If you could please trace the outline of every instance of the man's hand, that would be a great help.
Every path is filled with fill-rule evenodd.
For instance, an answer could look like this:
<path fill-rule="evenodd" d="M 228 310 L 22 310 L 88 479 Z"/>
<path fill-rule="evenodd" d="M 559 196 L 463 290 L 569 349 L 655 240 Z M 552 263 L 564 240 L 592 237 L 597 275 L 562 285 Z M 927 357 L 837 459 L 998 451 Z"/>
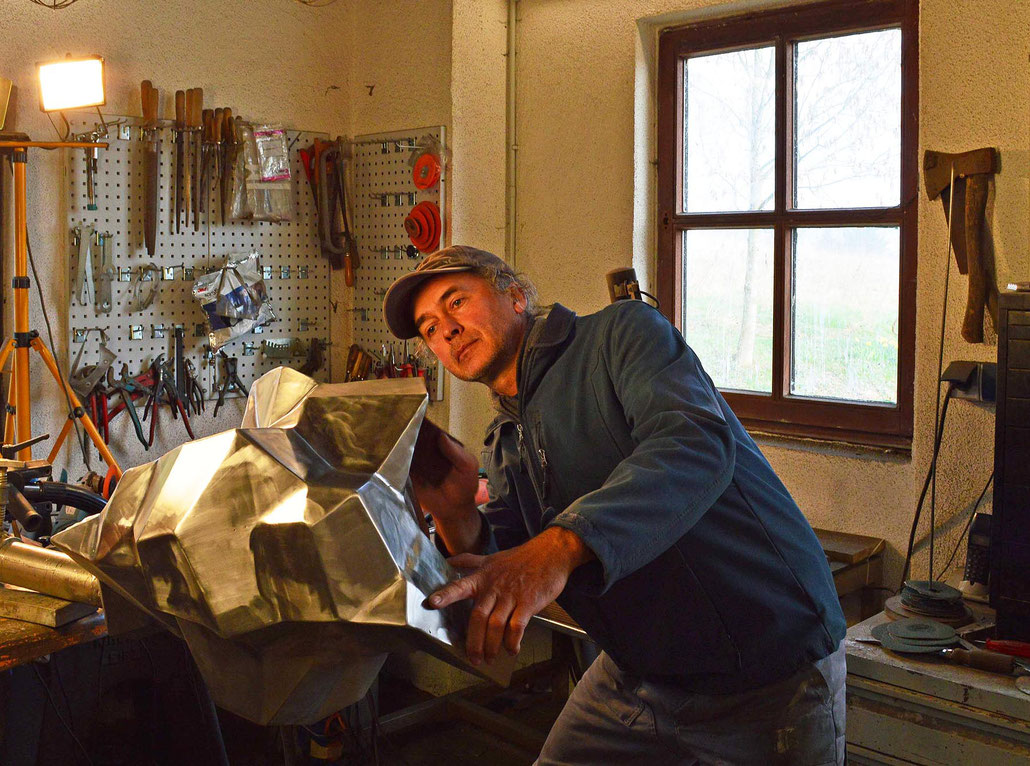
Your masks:
<path fill-rule="evenodd" d="M 440 431 L 437 440 L 439 451 L 450 467 L 443 475 L 431 477 L 422 476 L 412 472 L 411 477 L 417 500 L 423 511 L 432 515 L 436 524 L 437 532 L 450 552 L 459 553 L 475 550 L 480 538 L 482 519 L 475 505 L 475 497 L 478 487 L 478 461 L 446 432 Z"/>
<path fill-rule="evenodd" d="M 471 574 L 440 589 L 430 596 L 429 603 L 432 608 L 440 608 L 471 597 L 474 603 L 468 626 L 467 655 L 472 664 L 477 665 L 485 658 L 487 662 L 493 662 L 502 646 L 512 655 L 518 653 L 528 621 L 562 592 L 572 571 L 580 565 L 594 558 L 594 554 L 575 533 L 561 527 L 550 527 L 520 546 L 488 556 L 458 555 L 448 561 L 457 568 L 477 570 Z"/>

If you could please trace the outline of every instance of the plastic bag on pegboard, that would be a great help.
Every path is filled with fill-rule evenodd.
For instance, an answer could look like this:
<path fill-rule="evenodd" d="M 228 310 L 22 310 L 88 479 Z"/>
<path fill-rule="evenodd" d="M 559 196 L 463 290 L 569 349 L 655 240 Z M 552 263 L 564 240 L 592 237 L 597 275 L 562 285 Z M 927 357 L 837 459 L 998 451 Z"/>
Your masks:
<path fill-rule="evenodd" d="M 291 177 L 288 142 L 285 129 L 278 125 L 254 125 L 240 123 L 240 137 L 243 147 L 234 169 L 236 176 L 235 191 L 232 203 L 232 218 L 236 220 L 247 219 L 275 222 L 291 221 L 293 217 L 291 189 Z"/>
<path fill-rule="evenodd" d="M 208 336 L 211 349 L 216 351 L 227 343 L 251 331 L 256 327 L 273 321 L 276 317 L 269 300 L 263 279 L 259 253 L 252 252 L 247 255 L 229 253 L 222 267 L 199 277 L 195 280 L 192 292 L 204 312 L 209 328 Z"/>

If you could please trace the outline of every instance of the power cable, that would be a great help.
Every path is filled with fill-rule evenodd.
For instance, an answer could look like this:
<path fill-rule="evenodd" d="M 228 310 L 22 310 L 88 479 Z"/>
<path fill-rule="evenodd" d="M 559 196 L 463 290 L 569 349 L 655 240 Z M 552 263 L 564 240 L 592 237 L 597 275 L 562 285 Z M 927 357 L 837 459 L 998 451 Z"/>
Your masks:
<path fill-rule="evenodd" d="M 959 538 L 947 562 L 942 569 L 937 579 L 941 580 L 951 565 L 958 551 L 970 528 L 977 511 L 986 494 L 994 478 L 994 472 L 992 472 L 974 505 L 962 533 Z"/>
<path fill-rule="evenodd" d="M 912 522 L 905 561 L 901 578 L 901 585 L 903 585 L 908 575 L 914 550 L 915 539 L 923 505 L 931 483 L 932 475 L 935 471 L 945 426 L 948 407 L 953 395 L 954 385 L 949 385 L 943 404 L 943 410 L 941 411 L 935 436 L 933 452 L 930 466 L 927 471 Z"/>
<path fill-rule="evenodd" d="M 55 713 L 58 719 L 78 747 L 86 761 L 91 766 L 95 766 L 88 752 L 61 713 L 53 697 L 48 684 L 43 678 L 35 662 L 30 664 L 45 692 L 49 702 Z"/>
<path fill-rule="evenodd" d="M 59 360 L 55 356 L 54 361 L 61 389 L 64 394 L 68 410 L 68 416 L 72 421 L 74 428 L 82 453 L 84 462 L 88 464 L 89 460 L 87 443 L 78 418 L 75 415 L 75 409 L 72 404 Z M 50 348 L 56 351 L 50 322 L 45 300 L 41 288 L 41 284 L 35 264 L 27 232 L 26 233 L 26 247 L 30 266 L 34 279 L 48 337 Z"/>

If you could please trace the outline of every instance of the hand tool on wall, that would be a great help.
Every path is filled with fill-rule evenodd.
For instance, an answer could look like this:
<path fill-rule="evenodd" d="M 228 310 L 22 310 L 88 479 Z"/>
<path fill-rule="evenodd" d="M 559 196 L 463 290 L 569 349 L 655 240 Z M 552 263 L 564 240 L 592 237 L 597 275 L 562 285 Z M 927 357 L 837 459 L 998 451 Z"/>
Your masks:
<path fill-rule="evenodd" d="M 997 287 L 992 253 L 984 247 L 984 227 L 989 178 L 998 170 L 999 154 L 996 148 L 982 148 L 962 153 L 952 154 L 926 150 L 923 162 L 924 182 L 929 200 L 941 197 L 947 219 L 949 207 L 954 210 L 955 222 L 948 221 L 952 235 L 952 243 L 960 273 L 969 276 L 967 303 L 961 333 L 965 340 L 972 343 L 983 342 L 984 308 L 988 309 L 993 326 L 997 327 Z M 951 179 L 954 168 L 954 185 Z"/>
<path fill-rule="evenodd" d="M 143 431 L 134 402 L 134 398 L 145 395 L 146 391 L 137 381 L 129 377 L 127 364 L 123 364 L 120 378 L 116 380 L 113 376 L 113 370 L 109 369 L 107 376 L 108 390 L 120 398 L 121 402 L 108 412 L 107 424 L 122 410 L 127 411 L 133 424 L 134 432 L 145 450 L 150 448 Z"/>
<path fill-rule="evenodd" d="M 199 204 L 198 208 L 200 215 L 204 215 L 208 210 L 210 191 L 210 179 L 212 172 L 213 147 L 215 146 L 214 131 L 214 110 L 204 108 L 202 112 L 201 147 L 201 164 L 200 175 Z"/>
<path fill-rule="evenodd" d="M 186 89 L 185 94 L 184 127 L 183 139 L 184 143 L 183 219 L 183 225 L 187 230 L 190 225 L 190 218 L 193 208 L 193 125 L 194 117 L 193 112 L 195 105 L 194 89 Z"/>
<path fill-rule="evenodd" d="M 190 111 L 191 147 L 192 171 L 192 211 L 194 232 L 199 231 L 200 226 L 199 217 L 201 202 L 201 182 L 203 138 L 202 131 L 203 97 L 203 89 L 198 87 L 192 90 L 192 107 Z"/>
<path fill-rule="evenodd" d="M 193 363 L 190 359 L 185 359 L 185 367 L 186 383 L 185 388 L 186 392 L 185 399 L 187 411 L 192 413 L 199 414 L 205 409 L 205 401 L 206 391 L 199 382 L 196 369 Z"/>
<path fill-rule="evenodd" d="M 184 398 L 186 389 L 186 373 L 184 361 L 184 328 L 178 327 L 173 330 L 174 342 L 174 387 L 179 398 Z"/>
<path fill-rule="evenodd" d="M 159 367 L 159 374 L 161 378 L 163 391 L 172 413 L 173 419 L 177 419 L 181 415 L 184 426 L 191 440 L 196 438 L 192 429 L 188 411 L 177 391 L 174 380 L 173 361 L 169 360 L 166 364 Z"/>
<path fill-rule="evenodd" d="M 78 304 L 84 306 L 94 302 L 95 294 L 92 259 L 92 249 L 95 237 L 95 231 L 92 226 L 84 225 L 76 228 L 73 240 L 77 245 L 76 275 L 73 287 L 73 295 Z"/>
<path fill-rule="evenodd" d="M 97 232 L 96 237 L 99 246 L 100 254 L 98 272 L 95 285 L 96 292 L 95 299 L 95 314 L 110 314 L 113 305 L 112 292 L 112 284 L 115 278 L 115 272 L 110 252 L 111 248 L 112 235 L 108 232 Z"/>
<path fill-rule="evenodd" d="M 175 185 L 174 200 L 174 217 L 173 221 L 174 233 L 179 233 L 181 229 L 181 218 L 183 199 L 184 169 L 186 117 L 186 95 L 184 90 L 176 90 L 175 95 L 175 122 L 174 127 L 175 139 L 175 160 L 174 181 Z"/>
<path fill-rule="evenodd" d="M 237 153 L 237 137 L 236 128 L 231 109 L 224 108 L 222 116 L 222 141 L 220 187 L 220 199 L 221 221 L 224 226 L 228 218 L 228 209 L 231 202 L 232 195 L 234 166 Z"/>
<path fill-rule="evenodd" d="M 248 389 L 239 377 L 237 372 L 238 362 L 237 358 L 228 356 L 221 349 L 218 353 L 222 360 L 223 368 L 223 379 L 214 410 L 213 416 L 217 416 L 218 410 L 223 403 L 227 394 L 233 390 L 238 390 L 244 397 L 249 394 Z"/>
<path fill-rule="evenodd" d="M 144 194 L 145 216 L 144 240 L 148 254 L 152 256 L 156 255 L 157 225 L 159 194 L 160 131 L 158 126 L 159 112 L 159 92 L 148 79 L 141 83 L 141 96 L 143 108 L 145 151 L 145 189 Z"/>

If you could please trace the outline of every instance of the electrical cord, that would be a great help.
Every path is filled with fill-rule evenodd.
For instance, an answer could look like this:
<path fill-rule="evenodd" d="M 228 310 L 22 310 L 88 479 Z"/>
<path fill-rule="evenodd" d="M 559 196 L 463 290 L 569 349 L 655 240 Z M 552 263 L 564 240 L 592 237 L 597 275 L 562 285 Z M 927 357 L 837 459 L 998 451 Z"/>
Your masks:
<path fill-rule="evenodd" d="M 68 417 L 72 420 L 74 428 L 82 453 L 84 462 L 89 463 L 88 447 L 79 420 L 75 415 L 72 403 L 59 360 L 55 356 L 54 361 L 58 374 L 58 379 L 68 407 Z M 27 232 L 26 233 L 26 246 L 29 262 L 33 275 L 47 332 L 50 349 L 56 349 L 54 342 L 50 321 L 47 309 Z"/>
<path fill-rule="evenodd" d="M 945 564 L 937 578 L 939 582 L 944 576 L 954 560 L 957 553 L 971 526 L 973 520 L 979 507 L 985 496 L 987 491 L 994 479 L 994 472 L 992 472 L 979 496 L 973 506 L 972 510 L 964 528 L 946 564 Z"/>
<path fill-rule="evenodd" d="M 944 285 L 939 340 L 934 430 L 935 438 L 933 453 L 926 480 L 919 498 L 913 520 L 902 578 L 902 587 L 909 571 L 916 532 L 927 489 L 927 483 L 931 486 L 928 576 L 932 581 L 933 571 L 934 539 L 936 516 L 936 474 L 937 464 L 947 411 L 947 407 L 954 390 L 954 384 L 949 384 L 942 411 L 941 398 L 941 380 L 943 369 L 943 354 L 946 325 L 951 264 L 954 194 L 950 194 L 947 215 L 948 226 Z M 954 188 L 955 172 L 954 164 L 951 165 L 951 184 L 950 188 Z"/>
<path fill-rule="evenodd" d="M 943 409 L 939 417 L 935 438 L 932 459 L 926 475 L 916 508 L 910 531 L 908 546 L 901 578 L 901 587 L 907 579 L 914 550 L 915 538 L 924 502 L 931 483 L 932 475 L 935 471 L 945 426 L 948 407 L 953 395 L 954 386 L 949 386 L 943 402 Z"/>
<path fill-rule="evenodd" d="M 61 713 L 56 703 L 50 690 L 49 686 L 42 676 L 35 662 L 30 664 L 45 692 L 48 700 L 58 719 L 78 747 L 86 761 L 90 766 L 94 766 L 94 763 L 90 757 L 88 752 Z"/>

